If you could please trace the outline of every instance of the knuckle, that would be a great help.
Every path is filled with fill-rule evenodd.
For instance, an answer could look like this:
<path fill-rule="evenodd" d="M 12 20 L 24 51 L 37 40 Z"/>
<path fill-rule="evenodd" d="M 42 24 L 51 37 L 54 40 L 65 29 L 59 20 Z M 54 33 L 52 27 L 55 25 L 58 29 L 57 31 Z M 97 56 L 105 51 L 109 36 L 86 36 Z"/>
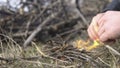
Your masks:
<path fill-rule="evenodd" d="M 109 14 L 113 13 L 113 11 L 108 11 L 105 13 Z"/>
<path fill-rule="evenodd" d="M 92 20 L 95 20 L 96 16 L 94 16 Z"/>
<path fill-rule="evenodd" d="M 101 16 L 105 13 L 99 13 L 95 16 L 97 17 Z"/>
<path fill-rule="evenodd" d="M 101 13 L 100 13 L 95 16 L 101 16 L 103 14 Z"/>
<path fill-rule="evenodd" d="M 109 13 L 111 11 L 106 11 L 106 13 Z"/>

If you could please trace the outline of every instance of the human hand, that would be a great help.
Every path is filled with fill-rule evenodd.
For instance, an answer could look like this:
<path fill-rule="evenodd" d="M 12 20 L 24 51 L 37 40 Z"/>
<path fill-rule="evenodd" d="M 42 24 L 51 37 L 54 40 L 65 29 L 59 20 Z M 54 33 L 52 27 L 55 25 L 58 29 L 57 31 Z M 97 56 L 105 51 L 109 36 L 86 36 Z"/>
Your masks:
<path fill-rule="evenodd" d="M 110 40 L 116 39 L 120 37 L 120 12 L 118 11 L 108 11 L 104 13 L 101 13 L 95 16 L 92 21 L 88 29 L 88 33 L 91 39 L 94 40 L 98 39 L 103 42 Z M 96 28 L 97 27 L 99 28 Z"/>

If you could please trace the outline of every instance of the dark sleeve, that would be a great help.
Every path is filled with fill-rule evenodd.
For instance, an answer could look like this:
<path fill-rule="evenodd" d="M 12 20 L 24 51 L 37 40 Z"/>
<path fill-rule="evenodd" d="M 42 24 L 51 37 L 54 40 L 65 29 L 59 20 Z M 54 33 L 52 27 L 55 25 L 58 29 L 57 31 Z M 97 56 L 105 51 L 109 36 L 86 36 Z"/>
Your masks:
<path fill-rule="evenodd" d="M 103 11 L 103 12 L 111 10 L 116 11 L 120 11 L 120 0 L 111 0 L 113 1 L 109 4 L 107 6 Z"/>

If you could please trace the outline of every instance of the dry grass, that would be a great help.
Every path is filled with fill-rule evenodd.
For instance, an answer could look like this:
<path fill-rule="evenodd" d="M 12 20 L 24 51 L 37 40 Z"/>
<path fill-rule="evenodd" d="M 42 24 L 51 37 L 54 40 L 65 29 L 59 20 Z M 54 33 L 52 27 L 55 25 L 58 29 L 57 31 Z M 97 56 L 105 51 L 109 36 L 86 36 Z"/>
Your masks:
<path fill-rule="evenodd" d="M 54 41 L 50 41 L 49 44 L 44 45 L 44 44 L 32 42 L 32 46 L 30 46 L 24 49 L 13 40 L 9 37 L 6 36 L 7 39 L 8 37 L 8 40 L 6 40 L 7 44 L 5 44 L 1 42 L 0 46 L 1 50 L 0 57 L 0 67 L 5 68 L 3 67 L 12 68 L 119 68 L 120 66 L 120 55 L 114 52 L 117 51 L 119 54 L 120 50 L 120 45 L 118 41 L 116 42 L 118 43 L 111 45 L 113 46 L 112 49 L 114 48 L 115 51 L 111 50 L 108 46 L 107 49 L 105 46 L 97 48 L 93 50 L 88 52 L 84 51 L 80 51 L 79 49 L 73 47 L 73 45 L 69 45 L 68 43 L 58 43 Z"/>

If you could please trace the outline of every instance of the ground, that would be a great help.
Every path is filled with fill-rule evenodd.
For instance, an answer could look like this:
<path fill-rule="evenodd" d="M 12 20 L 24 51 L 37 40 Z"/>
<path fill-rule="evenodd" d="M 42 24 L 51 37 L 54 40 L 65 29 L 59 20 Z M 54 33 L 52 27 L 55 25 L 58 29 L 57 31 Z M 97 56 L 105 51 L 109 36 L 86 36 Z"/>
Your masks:
<path fill-rule="evenodd" d="M 98 13 L 102 12 L 102 9 L 111 1 L 105 0 L 84 0 L 84 1 L 80 7 L 82 9 L 80 9 L 82 16 L 79 17 L 81 18 L 76 18 L 78 17 L 74 15 L 76 14 L 69 14 L 67 15 L 71 17 L 64 17 L 64 14 L 63 17 L 65 18 L 60 18 L 60 20 L 50 21 L 48 22 L 52 22 L 54 26 L 54 22 L 59 21 L 64 23 L 63 20 L 67 20 L 67 27 L 66 25 L 62 26 L 59 27 L 59 28 L 51 26 L 49 30 L 51 31 L 50 34 L 53 36 L 48 36 L 49 32 L 48 30 L 48 35 L 47 33 L 47 28 L 43 28 L 45 29 L 41 31 L 44 33 L 39 35 L 39 37 L 46 35 L 41 39 L 46 38 L 48 39 L 50 37 L 50 40 L 47 40 L 47 44 L 46 41 L 42 42 L 42 43 L 36 39 L 31 42 L 31 45 L 29 45 L 26 47 L 22 47 L 21 42 L 19 45 L 18 40 L 16 43 L 16 39 L 12 38 L 14 34 L 11 34 L 11 32 L 3 34 L 5 33 L 1 31 L 0 37 L 5 37 L 4 41 L 0 43 L 0 61 L 1 59 L 0 66 L 2 68 L 120 68 L 120 44 L 119 40 L 114 44 L 100 44 L 101 46 L 92 50 L 88 51 L 78 48 L 81 46 L 89 46 L 93 44 L 93 41 L 90 40 L 86 31 L 88 26 L 86 25 L 89 25 L 92 18 L 94 16 Z M 25 17 L 23 14 L 24 19 L 32 19 L 30 17 L 34 18 L 34 11 L 29 14 L 33 14 L 33 15 L 29 15 L 28 14 L 28 18 L 26 13 Z M 16 33 L 15 37 L 16 37 L 22 34 L 19 33 L 26 30 L 23 30 L 25 24 L 23 24 L 23 27 L 20 27 L 21 31 L 18 31 L 18 35 L 16 31 L 14 32 Z M 17 17 L 15 14 L 15 17 L 18 21 L 19 22 L 21 22 L 22 13 L 20 12 Z M 42 17 L 46 16 L 45 17 L 45 19 L 43 18 L 41 19 L 40 17 L 40 20 L 46 20 L 49 14 L 41 16 Z M 68 24 L 72 23 L 76 23 L 71 25 L 75 25 L 71 27 L 73 28 L 69 28 Z M 25 38 L 21 40 L 22 41 L 26 40 L 27 37 L 23 35 L 22 38 L 24 37 Z M 7 21 L 12 19 L 6 18 L 5 22 Z M 57 32 L 58 35 L 55 34 L 57 33 L 51 33 L 51 32 Z M 10 28 L 13 29 L 10 27 L 5 27 L 6 29 Z M 7 24 L 10 25 L 11 25 L 9 21 Z M 54 10 L 54 12 L 58 11 L 59 10 Z M 15 22 L 16 24 L 16 20 L 11 22 Z M 20 28 L 16 26 L 16 30 L 18 28 Z M 2 18 L 0 21 L 3 22 Z M 30 30 L 32 30 L 33 26 Z M 74 19 L 70 19 L 73 18 L 74 16 Z M 46 24 L 49 25 L 50 23 Z M 60 17 L 62 15 L 61 13 Z M 78 25 L 75 24 L 78 23 Z M 50 7 L 49 10 L 51 9 Z M 14 19 L 14 16 L 12 16 L 13 17 Z M 74 29 L 76 30 L 71 30 Z"/>

